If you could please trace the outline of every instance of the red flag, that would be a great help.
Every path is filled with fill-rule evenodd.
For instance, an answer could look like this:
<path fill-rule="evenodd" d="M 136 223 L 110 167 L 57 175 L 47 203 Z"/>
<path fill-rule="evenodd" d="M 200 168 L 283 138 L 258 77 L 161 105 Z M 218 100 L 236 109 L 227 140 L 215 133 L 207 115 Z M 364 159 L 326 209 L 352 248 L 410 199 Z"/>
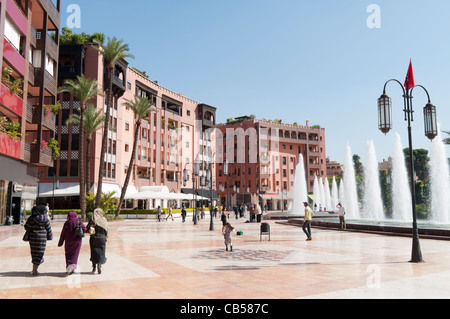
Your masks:
<path fill-rule="evenodd" d="M 406 87 L 404 88 L 410 89 L 414 87 L 415 85 L 414 76 L 413 71 L 412 62 L 410 59 L 410 63 L 406 78 L 404 86 Z"/>

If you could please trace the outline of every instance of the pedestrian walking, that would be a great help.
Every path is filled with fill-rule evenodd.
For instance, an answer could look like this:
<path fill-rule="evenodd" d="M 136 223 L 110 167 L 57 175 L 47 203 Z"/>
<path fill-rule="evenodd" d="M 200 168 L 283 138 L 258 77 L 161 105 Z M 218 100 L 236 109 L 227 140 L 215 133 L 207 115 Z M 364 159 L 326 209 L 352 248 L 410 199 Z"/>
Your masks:
<path fill-rule="evenodd" d="M 261 222 L 262 216 L 262 211 L 260 206 L 257 202 L 255 205 L 255 212 L 256 220 L 257 222 Z"/>
<path fill-rule="evenodd" d="M 92 218 L 87 225 L 87 229 L 90 229 L 92 225 L 95 230 L 94 234 L 90 236 L 90 241 L 89 239 L 91 256 L 90 260 L 92 263 L 92 273 L 95 273 L 96 267 L 100 275 L 102 271 L 101 266 L 107 262 L 106 253 L 106 244 L 108 237 L 108 223 L 101 209 L 95 209 Z"/>
<path fill-rule="evenodd" d="M 184 223 L 186 218 L 187 212 L 185 207 L 184 204 L 181 211 L 182 221 Z"/>
<path fill-rule="evenodd" d="M 223 226 L 227 223 L 227 216 L 225 211 L 222 211 L 221 219 Z"/>
<path fill-rule="evenodd" d="M 86 233 L 87 229 L 83 223 L 78 219 L 77 213 L 72 211 L 68 213 L 67 220 L 64 224 L 60 237 L 58 244 L 58 247 L 65 245 L 66 272 L 65 275 L 67 276 L 73 274 L 77 268 L 78 259 L 80 251 L 82 244 L 82 239 L 76 232 L 76 228 L 80 225 L 84 233 Z"/>
<path fill-rule="evenodd" d="M 173 215 L 172 212 L 172 208 L 173 207 L 169 206 L 168 216 L 166 218 L 166 222 L 168 218 L 171 217 L 172 221 L 174 221 Z"/>
<path fill-rule="evenodd" d="M 157 209 L 157 214 L 158 222 L 161 222 L 161 218 L 162 210 L 160 206 L 158 206 Z"/>
<path fill-rule="evenodd" d="M 49 203 L 46 203 L 45 209 L 45 213 L 49 219 L 50 218 L 51 218 L 49 206 Z"/>
<path fill-rule="evenodd" d="M 25 205 L 25 201 L 22 201 L 21 206 L 20 221 L 20 225 L 24 225 L 26 221 L 26 216 Z"/>
<path fill-rule="evenodd" d="M 307 236 L 307 241 L 311 241 L 312 239 L 311 228 L 312 218 L 314 214 L 312 210 L 309 206 L 307 202 L 304 202 L 305 212 L 303 227 L 302 227 L 304 232 Z"/>
<path fill-rule="evenodd" d="M 345 230 L 346 228 L 346 224 L 345 220 L 346 210 L 342 205 L 343 204 L 339 203 L 338 204 L 336 207 L 338 208 L 338 212 L 340 224 L 340 230 Z"/>
<path fill-rule="evenodd" d="M 224 242 L 226 247 L 226 251 L 228 251 L 228 246 L 230 246 L 230 251 L 233 251 L 232 242 L 232 238 L 231 234 L 234 230 L 234 226 L 233 228 L 230 223 L 225 223 L 227 224 L 223 225 L 222 232 L 224 236 Z"/>
<path fill-rule="evenodd" d="M 31 274 L 35 276 L 39 275 L 38 268 L 44 261 L 43 257 L 46 249 L 47 241 L 53 239 L 53 235 L 52 230 L 49 219 L 46 215 L 46 206 L 35 206 L 32 210 L 32 214 L 28 219 L 24 227 L 27 233 L 29 242 L 31 255 L 32 259 L 33 269 Z"/>

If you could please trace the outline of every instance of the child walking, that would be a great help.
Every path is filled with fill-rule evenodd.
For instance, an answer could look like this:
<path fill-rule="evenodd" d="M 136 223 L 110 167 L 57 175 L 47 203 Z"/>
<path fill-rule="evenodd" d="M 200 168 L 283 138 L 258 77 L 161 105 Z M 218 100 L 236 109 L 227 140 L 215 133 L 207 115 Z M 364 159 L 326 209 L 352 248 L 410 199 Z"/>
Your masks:
<path fill-rule="evenodd" d="M 234 226 L 233 228 L 230 223 L 229 224 L 228 222 L 223 225 L 222 232 L 224 236 L 224 240 L 226 248 L 226 251 L 228 251 L 228 246 L 230 246 L 230 251 L 233 251 L 232 244 L 232 239 L 231 234 L 234 230 Z"/>

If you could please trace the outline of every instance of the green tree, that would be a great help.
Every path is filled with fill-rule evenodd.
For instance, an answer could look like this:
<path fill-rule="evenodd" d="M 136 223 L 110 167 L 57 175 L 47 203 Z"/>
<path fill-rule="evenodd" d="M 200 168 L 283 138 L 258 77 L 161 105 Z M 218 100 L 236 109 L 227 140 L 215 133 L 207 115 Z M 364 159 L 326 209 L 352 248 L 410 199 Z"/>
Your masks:
<path fill-rule="evenodd" d="M 143 119 L 148 119 L 149 114 L 152 112 L 156 112 L 157 110 L 149 99 L 145 98 L 139 98 L 135 96 L 134 101 L 132 101 L 125 103 L 125 106 L 129 108 L 133 111 L 135 117 L 136 123 L 135 130 L 133 147 L 125 181 L 123 185 L 121 194 L 116 210 L 116 219 L 120 214 L 121 206 L 124 200 L 128 185 L 131 175 L 133 168 L 137 146 L 138 138 L 141 125 Z"/>
<path fill-rule="evenodd" d="M 364 197 L 364 192 L 363 188 L 364 182 L 364 167 L 360 160 L 360 156 L 354 153 L 353 158 L 353 163 L 354 165 L 357 190 L 358 198 L 359 202 L 362 202 Z"/>
<path fill-rule="evenodd" d="M 66 80 L 63 87 L 59 88 L 59 92 L 65 92 L 73 94 L 73 96 L 79 99 L 80 103 L 80 120 L 79 118 L 80 132 L 79 163 L 80 165 L 80 208 L 83 219 L 86 219 L 86 193 L 85 182 L 84 143 L 85 139 L 84 134 L 84 113 L 86 109 L 87 102 L 94 98 L 100 94 L 97 81 L 86 78 L 83 76 L 78 76 L 76 81 L 72 80 Z"/>
<path fill-rule="evenodd" d="M 103 127 L 104 123 L 104 116 L 102 110 L 98 110 L 92 104 L 88 104 L 85 111 L 84 118 L 84 131 L 86 139 L 86 189 L 89 190 L 91 186 L 90 175 L 90 152 L 91 148 L 92 136 L 95 132 Z M 80 125 L 81 115 L 75 113 L 70 115 L 69 119 L 66 121 L 66 125 Z"/>
<path fill-rule="evenodd" d="M 388 218 L 392 218 L 393 209 L 392 194 L 392 187 L 390 182 L 387 181 L 390 179 L 390 173 L 388 170 L 382 169 L 383 170 L 379 170 L 380 180 L 381 195 L 385 209 L 385 216 Z"/>
<path fill-rule="evenodd" d="M 100 163 L 98 179 L 98 186 L 96 198 L 95 207 L 99 207 L 100 205 L 102 191 L 103 177 L 105 173 L 105 167 L 104 158 L 106 153 L 108 138 L 110 115 L 110 111 L 113 105 L 113 83 L 115 63 L 120 59 L 124 59 L 128 57 L 133 58 L 133 55 L 128 53 L 129 49 L 128 44 L 123 44 L 123 40 L 117 40 L 115 37 L 111 38 L 108 37 L 108 41 L 106 46 L 102 46 L 101 42 L 97 41 L 101 48 L 97 49 L 99 53 L 103 56 L 104 62 L 106 69 L 105 75 L 106 79 L 106 102 L 107 110 L 105 114 L 104 128 L 100 158 Z"/>
<path fill-rule="evenodd" d="M 428 150 L 422 149 L 414 149 L 413 152 L 413 163 L 417 178 L 427 184 L 429 177 L 429 163 L 430 159 L 428 156 Z M 409 173 L 410 161 L 409 148 L 405 148 L 404 151 L 406 166 Z"/>

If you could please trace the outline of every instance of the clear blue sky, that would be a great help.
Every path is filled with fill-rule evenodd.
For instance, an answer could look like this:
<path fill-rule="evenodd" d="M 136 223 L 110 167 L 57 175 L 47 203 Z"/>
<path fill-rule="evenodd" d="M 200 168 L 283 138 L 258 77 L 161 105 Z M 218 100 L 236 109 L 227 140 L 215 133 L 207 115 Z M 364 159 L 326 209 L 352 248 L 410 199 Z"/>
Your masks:
<path fill-rule="evenodd" d="M 437 108 L 442 129 L 450 130 L 450 36 L 450 0 L 421 1 L 417 0 L 324 0 L 320 1 L 284 0 L 131 0 L 127 1 L 105 0 L 72 0 L 63 2 L 62 26 L 66 26 L 68 4 L 78 4 L 81 9 L 81 28 L 73 31 L 90 33 L 99 32 L 122 39 L 128 43 L 135 58 L 129 63 L 138 69 L 145 70 L 151 79 L 172 90 L 183 94 L 199 102 L 210 104 L 218 108 L 218 120 L 223 123 L 227 118 L 253 114 L 258 118 L 282 119 L 286 123 L 298 122 L 303 125 L 307 120 L 326 128 L 327 155 L 343 164 L 347 142 L 364 161 L 367 140 L 374 140 L 379 161 L 393 153 L 394 132 L 399 132 L 405 148 L 407 144 L 407 127 L 404 121 L 402 91 L 398 85 L 390 84 L 387 92 L 394 100 L 394 131 L 385 136 L 377 130 L 377 101 L 387 80 L 394 77 L 404 83 L 410 59 L 413 63 L 416 84 L 422 84 L 428 89 L 433 103 Z M 427 101 L 424 92 L 416 89 L 414 103 L 416 119 L 413 126 L 413 147 L 430 149 L 429 141 L 424 136 L 422 110 Z M 369 29 L 366 22 L 371 14 L 366 8 L 371 4 L 377 4 L 381 10 L 381 29 Z"/>

